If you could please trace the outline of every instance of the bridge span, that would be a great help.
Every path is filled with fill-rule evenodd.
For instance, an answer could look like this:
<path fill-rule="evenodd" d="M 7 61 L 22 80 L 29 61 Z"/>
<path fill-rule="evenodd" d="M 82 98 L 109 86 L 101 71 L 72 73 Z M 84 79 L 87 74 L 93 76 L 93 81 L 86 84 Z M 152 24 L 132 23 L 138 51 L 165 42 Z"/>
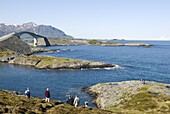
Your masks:
<path fill-rule="evenodd" d="M 23 31 L 21 32 L 15 32 L 5 35 L 1 37 L 0 36 L 0 41 L 2 41 L 14 36 L 19 37 L 17 38 L 21 39 L 21 36 L 24 34 L 28 34 L 34 38 L 34 42 L 33 45 L 36 46 L 37 46 L 38 42 L 37 44 L 38 40 L 38 38 L 44 38 L 45 40 L 48 39 L 44 36 L 39 35 L 31 32 Z"/>

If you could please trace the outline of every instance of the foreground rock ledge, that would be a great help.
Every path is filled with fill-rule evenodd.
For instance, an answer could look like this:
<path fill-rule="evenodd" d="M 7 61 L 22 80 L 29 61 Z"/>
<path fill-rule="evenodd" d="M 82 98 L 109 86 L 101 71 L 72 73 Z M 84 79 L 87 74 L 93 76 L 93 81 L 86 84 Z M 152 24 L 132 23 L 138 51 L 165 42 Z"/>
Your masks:
<path fill-rule="evenodd" d="M 137 114 L 148 113 L 155 113 L 153 114 L 162 113 L 169 113 L 170 111 L 170 84 L 166 84 L 148 81 L 144 82 L 134 80 L 134 81 L 113 82 L 106 83 L 102 83 L 92 86 L 87 89 L 87 91 L 95 97 L 95 101 L 98 107 L 112 111 L 116 113 L 128 113 L 132 114 L 139 113 Z"/>
<path fill-rule="evenodd" d="M 22 95 L 16 95 L 15 92 L 12 92 L 4 90 L 0 90 L 0 114 L 4 113 L 11 114 L 47 114 L 113 114 L 109 111 L 108 111 L 96 108 L 86 108 L 82 106 L 80 106 L 76 108 L 73 106 L 66 104 L 65 104 L 58 100 L 52 100 L 48 103 L 46 103 L 44 99 L 34 98 L 32 97 L 29 99 Z"/>

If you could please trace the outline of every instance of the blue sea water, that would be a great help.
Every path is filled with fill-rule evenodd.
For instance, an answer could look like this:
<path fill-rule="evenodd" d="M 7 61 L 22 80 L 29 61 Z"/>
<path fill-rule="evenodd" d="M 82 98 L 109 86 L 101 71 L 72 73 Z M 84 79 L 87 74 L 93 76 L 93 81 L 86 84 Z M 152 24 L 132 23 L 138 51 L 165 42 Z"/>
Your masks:
<path fill-rule="evenodd" d="M 77 95 L 80 97 L 82 106 L 84 104 L 85 100 L 89 100 L 90 106 L 96 106 L 90 102 L 91 98 L 88 94 L 82 91 L 81 88 L 85 86 L 90 86 L 94 85 L 98 83 L 109 82 L 121 81 L 132 80 L 138 80 L 143 79 L 147 80 L 160 82 L 165 83 L 170 83 L 170 41 L 142 41 L 147 43 L 155 45 L 149 48 L 139 47 L 128 47 L 122 46 L 118 47 L 104 46 L 92 46 L 88 45 L 74 46 L 55 46 L 45 47 L 43 48 L 56 49 L 61 49 L 61 52 L 47 53 L 38 53 L 42 55 L 47 55 L 59 57 L 71 58 L 85 60 L 96 61 L 108 63 L 117 64 L 123 67 L 125 69 L 118 69 L 120 70 L 112 69 L 108 70 L 104 69 L 96 70 L 40 70 L 29 67 L 27 67 L 16 65 L 12 65 L 0 63 L 0 89 L 14 90 L 23 93 L 27 87 L 30 87 L 32 96 L 37 97 L 44 98 L 44 93 L 46 88 L 49 87 L 52 95 L 51 99 L 58 99 L 66 103 L 66 95 L 70 93 L 72 96 Z"/>

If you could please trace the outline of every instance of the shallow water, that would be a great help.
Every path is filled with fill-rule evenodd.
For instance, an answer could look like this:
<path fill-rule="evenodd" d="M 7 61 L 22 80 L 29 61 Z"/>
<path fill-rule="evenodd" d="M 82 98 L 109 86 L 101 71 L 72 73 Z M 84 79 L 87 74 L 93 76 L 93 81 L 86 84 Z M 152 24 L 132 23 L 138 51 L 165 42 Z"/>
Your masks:
<path fill-rule="evenodd" d="M 91 97 L 87 94 L 81 91 L 81 88 L 85 86 L 90 86 L 98 83 L 107 82 L 119 81 L 132 80 L 138 80 L 142 79 L 160 82 L 166 83 L 170 83 L 170 41 L 160 41 L 158 42 L 148 41 L 149 44 L 154 44 L 154 46 L 149 48 L 139 47 L 118 47 L 90 46 L 86 45 L 78 46 L 56 46 L 46 47 L 44 48 L 57 49 L 61 49 L 61 52 L 47 53 L 38 53 L 44 55 L 49 55 L 58 57 L 62 57 L 78 59 L 96 61 L 117 64 L 125 68 L 124 69 L 118 70 L 112 70 L 114 69 L 108 70 L 104 69 L 100 70 L 40 70 L 29 67 L 20 66 L 16 65 L 17 66 L 6 64 L 0 63 L 0 89 L 5 89 L 18 91 L 23 93 L 28 86 L 31 90 L 31 95 L 37 97 L 44 98 L 44 94 L 46 87 L 49 87 L 52 95 L 51 98 L 54 99 L 58 99 L 66 103 L 66 96 L 69 92 L 72 96 L 77 95 L 81 98 L 81 104 L 84 104 L 84 100 L 88 100 L 91 106 L 96 106 L 90 103 Z"/>

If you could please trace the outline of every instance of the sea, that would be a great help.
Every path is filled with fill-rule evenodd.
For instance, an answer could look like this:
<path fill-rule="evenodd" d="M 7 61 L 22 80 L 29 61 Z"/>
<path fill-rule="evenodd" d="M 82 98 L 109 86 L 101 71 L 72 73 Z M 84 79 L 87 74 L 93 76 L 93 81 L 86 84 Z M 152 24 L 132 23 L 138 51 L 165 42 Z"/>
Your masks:
<path fill-rule="evenodd" d="M 69 58 L 92 61 L 103 62 L 112 64 L 116 64 L 122 67 L 122 69 L 93 69 L 87 70 L 83 69 L 79 70 L 55 70 L 45 69 L 41 70 L 26 66 L 12 65 L 4 63 L 0 63 L 0 89 L 11 90 L 19 92 L 22 95 L 28 86 L 31 92 L 31 96 L 41 98 L 45 98 L 44 92 L 47 87 L 50 89 L 51 95 L 51 99 L 60 100 L 65 103 L 69 95 L 73 96 L 78 95 L 82 106 L 86 100 L 89 102 L 89 106 L 96 107 L 96 105 L 92 103 L 92 97 L 82 90 L 84 87 L 88 87 L 99 83 L 124 81 L 131 80 L 140 80 L 142 79 L 148 81 L 153 81 L 170 84 L 170 41 L 137 41 L 142 42 L 154 45 L 150 47 L 142 47 L 120 46 L 100 46 L 88 45 L 66 46 L 56 46 L 42 47 L 49 49 L 57 49 L 61 50 L 57 52 L 39 53 L 37 55 L 45 55 L 59 57 Z M 128 41 L 131 42 L 138 42 L 136 41 Z"/>

